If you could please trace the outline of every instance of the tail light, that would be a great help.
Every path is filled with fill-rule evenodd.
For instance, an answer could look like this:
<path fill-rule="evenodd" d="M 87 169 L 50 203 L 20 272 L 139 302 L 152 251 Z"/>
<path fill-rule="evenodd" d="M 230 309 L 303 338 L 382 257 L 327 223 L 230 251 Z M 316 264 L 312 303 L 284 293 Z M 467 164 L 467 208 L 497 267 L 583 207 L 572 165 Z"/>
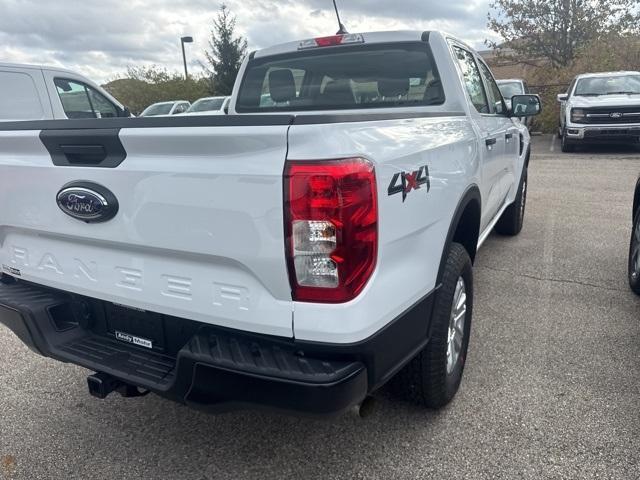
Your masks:
<path fill-rule="evenodd" d="M 285 226 L 287 259 L 293 300 L 323 303 L 343 303 L 355 298 L 363 289 L 376 266 L 378 234 L 377 228 L 378 216 L 375 174 L 373 164 L 359 157 L 339 160 L 319 161 L 288 161 L 285 170 Z"/>

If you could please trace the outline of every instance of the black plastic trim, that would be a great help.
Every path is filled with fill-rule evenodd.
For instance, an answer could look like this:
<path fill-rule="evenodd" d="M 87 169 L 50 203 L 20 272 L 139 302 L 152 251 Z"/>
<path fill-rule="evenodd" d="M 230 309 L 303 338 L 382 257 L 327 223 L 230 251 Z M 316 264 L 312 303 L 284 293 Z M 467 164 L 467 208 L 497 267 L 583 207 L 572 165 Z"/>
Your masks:
<path fill-rule="evenodd" d="M 262 126 L 309 125 L 318 124 L 345 123 L 402 119 L 426 118 L 461 117 L 467 116 L 463 111 L 405 112 L 390 111 L 383 113 L 352 113 L 330 114 L 302 114 L 288 115 L 266 114 L 262 115 L 252 114 L 245 114 L 221 116 L 189 116 L 152 118 L 126 118 L 104 119 L 27 121 L 19 122 L 0 122 L 0 131 L 22 131 L 33 130 L 65 132 L 90 130 L 95 134 L 101 130 L 125 129 L 132 128 L 207 127 Z"/>
<path fill-rule="evenodd" d="M 127 154 L 119 138 L 120 129 L 116 128 L 109 129 L 77 129 L 73 130 L 65 129 L 42 130 L 39 135 L 41 141 L 50 153 L 54 165 L 59 166 L 88 167 L 115 168 L 125 160 Z"/>
<path fill-rule="evenodd" d="M 225 127 L 248 126 L 269 126 L 290 125 L 293 120 L 293 115 L 275 115 L 254 114 L 248 115 L 180 116 L 158 117 L 135 117 L 92 119 L 68 119 L 6 122 L 0 122 L 0 131 L 47 130 L 89 130 L 135 128 L 192 127 Z"/>
<path fill-rule="evenodd" d="M 450 224 L 446 239 L 441 258 L 438 276 L 438 285 L 441 282 L 449 249 L 456 231 L 460 223 L 463 214 L 467 207 L 472 201 L 476 201 L 480 207 L 482 205 L 481 192 L 476 184 L 469 186 L 462 196 L 456 208 L 454 215 Z M 473 255 L 470 255 L 472 259 L 473 261 Z"/>
<path fill-rule="evenodd" d="M 365 340 L 350 344 L 331 344 L 298 340 L 295 343 L 308 355 L 324 355 L 330 358 L 356 358 L 367 366 L 368 378 L 371 392 L 376 390 L 382 386 L 396 373 L 419 353 L 428 344 L 433 305 L 438 286 L 420 299 L 384 328 Z"/>
<path fill-rule="evenodd" d="M 383 329 L 364 341 L 352 344 L 315 343 L 232 330 L 173 317 L 166 319 L 174 327 L 188 331 L 191 338 L 172 349 L 147 349 L 119 341 L 96 327 L 96 322 L 77 321 L 74 317 L 63 323 L 71 328 L 58 329 L 51 316 L 52 306 L 67 305 L 71 308 L 56 310 L 69 312 L 76 317 L 73 306 L 84 303 L 102 308 L 107 303 L 19 281 L 15 283 L 0 283 L 0 323 L 6 324 L 28 345 L 37 352 L 60 361 L 69 362 L 109 375 L 126 384 L 142 387 L 170 399 L 210 411 L 220 411 L 248 407 L 281 409 L 303 414 L 328 414 L 341 412 L 363 401 L 366 396 L 381 386 L 426 345 L 435 292 L 429 293 Z"/>

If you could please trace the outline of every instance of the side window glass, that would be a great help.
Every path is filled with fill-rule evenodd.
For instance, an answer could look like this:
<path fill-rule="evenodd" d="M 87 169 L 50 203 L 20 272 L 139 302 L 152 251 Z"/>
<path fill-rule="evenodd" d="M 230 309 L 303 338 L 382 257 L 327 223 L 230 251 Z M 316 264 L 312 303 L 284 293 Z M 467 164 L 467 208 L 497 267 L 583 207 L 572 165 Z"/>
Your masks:
<path fill-rule="evenodd" d="M 85 85 L 74 81 L 62 79 L 55 79 L 54 82 L 66 116 L 70 119 L 77 119 L 96 118 L 89 95 L 88 90 Z"/>
<path fill-rule="evenodd" d="M 490 71 L 486 65 L 482 61 L 478 62 L 481 72 L 486 84 L 489 88 L 489 96 L 491 100 L 491 104 L 493 107 L 493 113 L 502 115 L 506 113 L 502 95 Z"/>
<path fill-rule="evenodd" d="M 115 105 L 100 93 L 91 87 L 87 87 L 92 105 L 94 111 L 98 113 L 97 117 L 102 118 L 114 118 L 118 116 L 118 111 Z"/>
<path fill-rule="evenodd" d="M 471 53 L 457 46 L 453 46 L 456 59 L 462 72 L 465 87 L 470 97 L 471 101 L 478 112 L 487 114 L 491 112 L 478 67 Z"/>
<path fill-rule="evenodd" d="M 0 71 L 0 84 L 2 87 L 0 90 L 0 120 L 38 120 L 44 118 L 45 114 L 36 85 L 33 79 L 30 75 L 22 73 L 9 71 Z"/>
<path fill-rule="evenodd" d="M 173 113 L 173 114 L 177 114 L 184 113 L 187 109 L 186 104 L 182 103 L 181 103 L 179 104 L 178 104 Z"/>

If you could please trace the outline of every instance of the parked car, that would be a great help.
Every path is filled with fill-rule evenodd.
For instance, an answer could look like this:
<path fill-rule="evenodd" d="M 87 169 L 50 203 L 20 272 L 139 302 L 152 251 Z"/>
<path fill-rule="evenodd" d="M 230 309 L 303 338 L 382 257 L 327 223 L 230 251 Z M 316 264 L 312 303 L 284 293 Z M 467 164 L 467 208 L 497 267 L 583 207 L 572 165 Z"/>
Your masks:
<path fill-rule="evenodd" d="M 513 96 L 531 93 L 527 84 L 523 79 L 504 79 L 502 80 L 497 80 L 496 82 L 503 96 L 508 109 L 512 109 L 511 100 Z M 521 117 L 520 119 L 523 124 L 529 128 L 533 119 L 532 117 Z"/>
<path fill-rule="evenodd" d="M 190 107 L 192 105 L 187 101 L 180 100 L 178 101 L 158 102 L 147 107 L 140 115 L 140 117 L 167 116 L 185 113 Z"/>
<path fill-rule="evenodd" d="M 9 121 L 61 119 L 103 118 L 126 117 L 130 116 L 130 112 L 105 90 L 87 78 L 72 71 L 56 67 L 4 63 L 0 63 L 0 122 Z"/>
<path fill-rule="evenodd" d="M 640 295 L 640 176 L 637 180 L 634 195 L 632 213 L 632 227 L 628 261 L 628 280 L 630 287 L 635 294 Z"/>
<path fill-rule="evenodd" d="M 189 109 L 185 113 L 185 115 L 224 115 L 227 111 L 231 97 L 227 96 L 228 97 L 210 97 L 202 98 L 193 103 Z"/>
<path fill-rule="evenodd" d="M 478 249 L 495 229 L 503 235 L 517 235 L 523 227 L 531 137 L 522 124 L 513 121 L 487 64 L 471 47 L 447 33 L 407 31 L 340 35 L 308 39 L 261 50 L 244 59 L 226 116 L 143 118 L 115 120 L 106 131 L 99 122 L 17 122 L 0 126 L 0 204 L 16 207 L 0 209 L 2 280 L 0 284 L 0 319 L 37 353 L 96 371 L 88 377 L 89 393 L 102 399 L 115 390 L 125 396 L 140 396 L 140 389 L 210 411 L 243 407 L 268 407 L 301 413 L 334 414 L 358 405 L 390 379 L 419 404 L 437 409 L 451 400 L 459 388 L 467 355 L 474 298 L 472 266 Z M 512 97 L 513 110 L 525 117 L 540 112 L 540 99 L 532 94 Z"/>
<path fill-rule="evenodd" d="M 571 83 L 567 93 L 558 95 L 558 100 L 561 106 L 558 135 L 562 140 L 562 152 L 571 152 L 578 144 L 599 142 L 620 143 L 637 143 L 640 138 L 640 72 L 621 72 L 589 73 L 576 76 Z"/>

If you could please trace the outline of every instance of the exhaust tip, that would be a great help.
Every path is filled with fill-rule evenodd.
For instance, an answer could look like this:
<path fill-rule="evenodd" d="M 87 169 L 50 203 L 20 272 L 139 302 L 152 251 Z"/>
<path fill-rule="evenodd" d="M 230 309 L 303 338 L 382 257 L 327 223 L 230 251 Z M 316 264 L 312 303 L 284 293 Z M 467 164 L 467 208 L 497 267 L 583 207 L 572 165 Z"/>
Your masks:
<path fill-rule="evenodd" d="M 358 407 L 358 414 L 362 419 L 369 417 L 374 411 L 376 407 L 376 402 L 375 398 L 371 396 L 367 396 L 363 401 Z"/>

